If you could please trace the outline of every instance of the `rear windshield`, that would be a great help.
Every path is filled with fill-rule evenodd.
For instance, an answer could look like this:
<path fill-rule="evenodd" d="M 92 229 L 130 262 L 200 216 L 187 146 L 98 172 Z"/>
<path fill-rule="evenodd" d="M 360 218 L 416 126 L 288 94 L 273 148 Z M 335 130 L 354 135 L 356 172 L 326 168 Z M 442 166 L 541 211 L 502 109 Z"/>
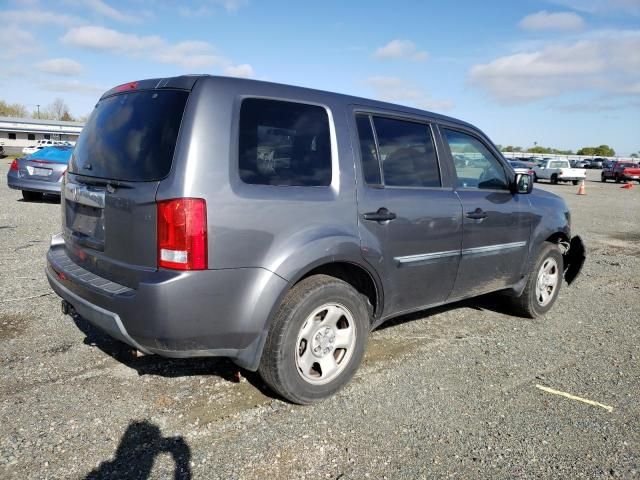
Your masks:
<path fill-rule="evenodd" d="M 152 90 L 120 94 L 101 100 L 91 114 L 76 145 L 69 167 L 70 172 L 87 176 L 127 181 L 150 181 L 163 179 L 170 171 L 178 133 L 189 92 L 170 90 Z"/>

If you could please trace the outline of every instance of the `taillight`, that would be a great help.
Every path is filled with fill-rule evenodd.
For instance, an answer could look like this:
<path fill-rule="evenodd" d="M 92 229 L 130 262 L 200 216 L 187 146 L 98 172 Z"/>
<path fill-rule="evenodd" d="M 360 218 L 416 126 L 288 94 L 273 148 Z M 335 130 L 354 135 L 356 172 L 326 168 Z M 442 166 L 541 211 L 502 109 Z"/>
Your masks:
<path fill-rule="evenodd" d="M 14 171 L 18 171 L 19 170 L 18 161 L 17 159 L 14 159 L 11 164 L 10 166 L 10 170 Z"/>
<path fill-rule="evenodd" d="M 190 198 L 181 198 L 157 202 L 157 228 L 158 262 L 159 267 L 180 270 L 202 270 L 207 268 L 207 226 L 206 203 L 204 199 Z"/>
<path fill-rule="evenodd" d="M 534 170 L 529 170 L 528 173 L 529 175 L 533 176 L 535 174 Z"/>

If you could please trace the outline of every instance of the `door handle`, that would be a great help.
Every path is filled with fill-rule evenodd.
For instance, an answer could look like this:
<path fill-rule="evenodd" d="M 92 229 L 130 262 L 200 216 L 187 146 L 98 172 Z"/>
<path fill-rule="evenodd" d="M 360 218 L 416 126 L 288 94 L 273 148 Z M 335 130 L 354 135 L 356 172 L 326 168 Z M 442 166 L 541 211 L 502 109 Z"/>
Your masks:
<path fill-rule="evenodd" d="M 363 218 L 366 220 L 381 222 L 393 220 L 396 218 L 396 214 L 390 211 L 386 208 L 382 207 L 375 212 L 371 212 L 363 214 Z"/>
<path fill-rule="evenodd" d="M 480 208 L 476 208 L 476 210 L 472 212 L 468 212 L 465 216 L 470 219 L 478 220 L 486 218 L 488 214 Z"/>

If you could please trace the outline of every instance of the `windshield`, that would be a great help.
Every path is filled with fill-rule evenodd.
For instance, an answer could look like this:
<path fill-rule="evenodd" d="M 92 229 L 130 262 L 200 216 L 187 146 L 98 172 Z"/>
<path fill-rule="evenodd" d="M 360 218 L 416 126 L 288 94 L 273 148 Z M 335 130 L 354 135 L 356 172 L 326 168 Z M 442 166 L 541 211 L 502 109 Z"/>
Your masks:
<path fill-rule="evenodd" d="M 170 171 L 178 133 L 189 92 L 173 90 L 150 90 L 115 95 L 100 101 L 90 116 L 77 143 L 69 167 L 70 172 L 87 176 L 128 181 L 151 181 L 163 179 Z"/>

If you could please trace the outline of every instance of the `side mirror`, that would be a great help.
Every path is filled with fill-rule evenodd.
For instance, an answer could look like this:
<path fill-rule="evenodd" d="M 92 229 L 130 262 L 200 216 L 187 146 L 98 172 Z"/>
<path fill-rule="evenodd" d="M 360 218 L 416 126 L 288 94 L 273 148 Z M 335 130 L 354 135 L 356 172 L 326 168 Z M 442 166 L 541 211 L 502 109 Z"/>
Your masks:
<path fill-rule="evenodd" d="M 530 194 L 533 189 L 533 178 L 530 174 L 517 173 L 515 177 L 514 185 L 513 189 L 515 193 L 524 194 Z"/>

